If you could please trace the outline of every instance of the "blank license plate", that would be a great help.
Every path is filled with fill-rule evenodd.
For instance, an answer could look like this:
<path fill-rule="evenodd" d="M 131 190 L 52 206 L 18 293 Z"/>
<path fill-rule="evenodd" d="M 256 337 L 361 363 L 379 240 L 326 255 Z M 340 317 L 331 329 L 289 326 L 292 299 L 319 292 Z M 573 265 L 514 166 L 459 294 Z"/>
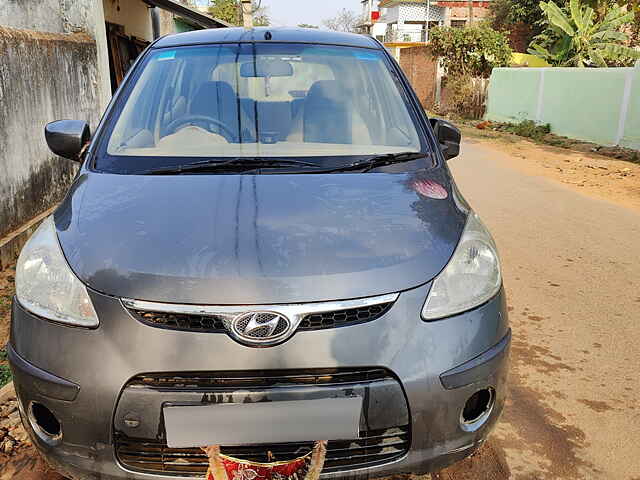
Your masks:
<path fill-rule="evenodd" d="M 234 445 L 329 440 L 349 440 L 358 438 L 362 401 L 359 397 L 252 403 L 241 404 L 227 403 L 213 405 L 191 406 L 166 406 L 163 410 L 168 446 L 172 448 L 186 448 L 213 445 Z"/>

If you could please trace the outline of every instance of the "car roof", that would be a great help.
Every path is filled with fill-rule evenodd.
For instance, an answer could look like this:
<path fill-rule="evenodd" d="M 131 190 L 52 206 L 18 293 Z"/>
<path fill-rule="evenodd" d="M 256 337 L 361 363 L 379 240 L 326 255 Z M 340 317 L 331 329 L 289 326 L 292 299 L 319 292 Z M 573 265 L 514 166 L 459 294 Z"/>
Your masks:
<path fill-rule="evenodd" d="M 321 30 L 317 29 L 278 27 L 280 28 L 264 27 L 257 27 L 252 29 L 238 28 L 224 28 L 199 30 L 165 36 L 153 44 L 153 48 L 159 48 L 202 44 L 215 43 L 232 43 L 275 42 L 339 45 L 358 47 L 381 49 L 381 45 L 371 37 L 356 34 Z"/>

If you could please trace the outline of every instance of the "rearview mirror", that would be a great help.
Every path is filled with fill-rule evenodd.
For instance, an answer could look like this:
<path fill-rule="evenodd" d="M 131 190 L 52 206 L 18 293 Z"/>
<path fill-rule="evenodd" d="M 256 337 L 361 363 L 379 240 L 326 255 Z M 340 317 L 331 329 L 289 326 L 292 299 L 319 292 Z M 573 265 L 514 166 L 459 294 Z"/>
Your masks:
<path fill-rule="evenodd" d="M 284 77 L 293 76 L 293 68 L 290 63 L 280 59 L 259 59 L 255 62 L 246 62 L 241 65 L 240 72 L 241 77 L 248 78 L 257 77 L 261 78 L 266 77 Z"/>
<path fill-rule="evenodd" d="M 454 158 L 458 156 L 460 152 L 461 134 L 460 130 L 452 124 L 444 120 L 438 119 L 430 119 L 430 121 L 437 139 L 440 145 L 443 154 L 446 160 Z"/>
<path fill-rule="evenodd" d="M 90 139 L 90 128 L 87 122 L 78 120 L 59 120 L 47 124 L 45 128 L 45 136 L 48 146 L 53 153 L 68 159 L 76 161 L 81 161 L 80 155 L 84 146 Z"/>

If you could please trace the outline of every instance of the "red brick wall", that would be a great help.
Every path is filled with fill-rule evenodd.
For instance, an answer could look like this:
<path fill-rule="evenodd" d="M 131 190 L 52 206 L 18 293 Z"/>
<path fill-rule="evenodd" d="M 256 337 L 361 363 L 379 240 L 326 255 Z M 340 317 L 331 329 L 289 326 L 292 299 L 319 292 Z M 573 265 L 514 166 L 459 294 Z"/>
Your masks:
<path fill-rule="evenodd" d="M 450 11 L 452 20 L 461 19 L 467 19 L 469 15 L 468 7 L 464 6 L 465 7 L 451 7 Z M 480 20 L 486 18 L 489 14 L 489 9 L 484 7 L 480 7 L 476 6 L 473 11 L 474 20 Z"/>
<path fill-rule="evenodd" d="M 466 0 L 439 0 L 437 3 L 438 6 L 451 7 L 458 7 L 464 4 L 468 9 L 468 5 Z M 482 0 L 477 1 L 475 0 L 473 2 L 474 7 L 486 8 L 490 8 L 490 1 Z"/>
<path fill-rule="evenodd" d="M 436 79 L 437 63 L 435 58 L 431 55 L 429 47 L 412 47 L 401 49 L 400 60 L 400 65 L 411 83 L 424 108 L 431 109 L 435 103 L 436 87 Z"/>

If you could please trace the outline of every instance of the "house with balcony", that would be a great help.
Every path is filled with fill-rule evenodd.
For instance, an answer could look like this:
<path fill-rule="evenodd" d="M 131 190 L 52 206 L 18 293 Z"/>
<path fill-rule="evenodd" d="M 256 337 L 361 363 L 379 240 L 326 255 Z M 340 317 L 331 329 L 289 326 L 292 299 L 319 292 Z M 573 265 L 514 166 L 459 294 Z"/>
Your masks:
<path fill-rule="evenodd" d="M 385 9 L 385 13 L 381 17 L 379 21 L 386 25 L 384 43 L 423 43 L 428 41 L 428 33 L 431 28 L 445 24 L 446 8 L 438 5 L 436 1 L 396 0 L 381 0 L 379 7 Z"/>
<path fill-rule="evenodd" d="M 358 25 L 359 33 L 371 35 L 383 43 L 385 40 L 386 28 L 386 24 L 380 21 L 380 18 L 386 13 L 386 9 L 379 6 L 381 2 L 380 0 L 361 0 L 362 10 L 361 23 Z"/>
<path fill-rule="evenodd" d="M 362 33 L 368 33 L 382 41 L 389 44 L 408 44 L 428 42 L 430 29 L 439 26 L 465 27 L 469 22 L 470 13 L 469 0 L 362 0 L 363 10 L 363 23 L 361 27 Z M 491 0 L 472 1 L 473 21 L 483 20 L 487 15 Z"/>

